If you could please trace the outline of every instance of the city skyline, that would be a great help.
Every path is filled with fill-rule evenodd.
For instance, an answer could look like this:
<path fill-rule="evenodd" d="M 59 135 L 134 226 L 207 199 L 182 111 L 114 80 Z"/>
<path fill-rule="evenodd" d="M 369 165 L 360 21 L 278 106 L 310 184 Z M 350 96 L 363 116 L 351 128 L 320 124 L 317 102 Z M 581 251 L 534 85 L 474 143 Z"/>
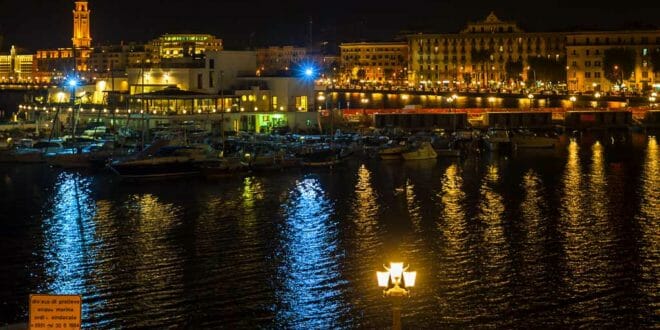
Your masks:
<path fill-rule="evenodd" d="M 528 4 L 520 1 L 503 4 L 491 4 L 486 1 L 429 3 L 422 2 L 408 7 L 398 5 L 376 4 L 374 0 L 351 4 L 346 1 L 337 1 L 329 8 L 319 8 L 319 4 L 291 1 L 284 5 L 265 1 L 246 3 L 233 2 L 220 4 L 204 0 L 181 3 L 163 3 L 153 0 L 130 3 L 126 0 L 106 1 L 89 1 L 92 12 L 91 27 L 92 45 L 116 44 L 122 42 L 146 42 L 166 33 L 211 33 L 223 39 L 227 48 L 236 49 L 283 44 L 305 45 L 309 43 L 309 20 L 313 21 L 313 42 L 326 41 L 333 43 L 376 40 L 394 40 L 397 34 L 421 32 L 456 33 L 469 21 L 481 20 L 492 10 L 502 19 L 516 21 L 526 31 L 556 31 L 635 28 L 658 26 L 656 11 L 652 4 L 639 3 L 637 8 L 601 8 L 558 0 L 541 11 L 530 9 Z M 13 45 L 33 51 L 40 48 L 70 47 L 70 24 L 72 1 L 66 0 L 49 1 L 27 0 L 22 2 L 10 1 L 2 4 L 3 12 L 0 16 L 0 34 L 4 40 L 0 49 L 5 52 Z M 257 13 L 253 8 L 261 8 Z"/>

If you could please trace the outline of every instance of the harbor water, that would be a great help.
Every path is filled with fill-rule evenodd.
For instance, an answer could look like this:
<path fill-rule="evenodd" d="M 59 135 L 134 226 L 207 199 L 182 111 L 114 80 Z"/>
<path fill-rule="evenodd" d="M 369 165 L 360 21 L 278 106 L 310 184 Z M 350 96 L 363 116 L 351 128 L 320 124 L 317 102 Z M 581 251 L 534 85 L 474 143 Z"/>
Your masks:
<path fill-rule="evenodd" d="M 303 170 L 237 176 L 215 181 L 195 179 L 139 183 L 124 183 L 110 173 L 64 171 L 43 165 L 0 165 L 0 325 L 27 322 L 29 293 L 81 294 L 83 298 L 83 327 L 96 329 L 128 327 L 179 328 L 291 328 L 300 329 L 385 328 L 391 325 L 391 305 L 377 286 L 376 273 L 389 261 L 402 260 L 418 273 L 417 285 L 402 305 L 403 328 L 649 328 L 658 326 L 660 276 L 660 140 L 654 137 L 633 134 L 625 142 L 585 137 L 574 141 L 565 137 L 556 149 L 516 152 L 501 155 L 484 153 L 463 158 L 422 161 L 382 161 L 374 159 L 354 159 L 332 170 Z"/>

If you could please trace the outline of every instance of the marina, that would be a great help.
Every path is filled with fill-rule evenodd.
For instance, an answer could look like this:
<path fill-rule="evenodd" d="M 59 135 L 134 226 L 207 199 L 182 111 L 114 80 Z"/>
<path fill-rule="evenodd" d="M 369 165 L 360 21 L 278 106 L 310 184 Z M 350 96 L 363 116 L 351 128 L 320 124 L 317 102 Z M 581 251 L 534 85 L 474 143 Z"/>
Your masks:
<path fill-rule="evenodd" d="M 658 220 L 660 148 L 656 137 L 635 133 L 613 143 L 610 135 L 586 134 L 574 137 L 561 135 L 556 149 L 514 149 L 509 153 L 471 153 L 464 157 L 413 161 L 382 161 L 377 158 L 355 156 L 331 169 L 297 167 L 281 171 L 243 171 L 209 181 L 202 176 L 130 184 L 109 171 L 65 170 L 43 164 L 0 164 L 2 208 L 10 211 L 3 221 L 6 236 L 0 241 L 2 322 L 20 323 L 26 315 L 26 293 L 38 291 L 82 294 L 84 327 L 156 326 L 208 327 L 384 328 L 391 321 L 381 315 L 390 307 L 374 284 L 374 272 L 392 259 L 407 259 L 419 273 L 416 289 L 401 315 L 406 328 L 463 328 L 493 326 L 506 328 L 559 327 L 568 323 L 593 328 L 629 327 L 648 328 L 655 324 L 654 296 L 657 292 L 657 278 L 652 266 L 659 262 L 654 240 Z M 242 290 L 239 297 L 226 287 Z"/>

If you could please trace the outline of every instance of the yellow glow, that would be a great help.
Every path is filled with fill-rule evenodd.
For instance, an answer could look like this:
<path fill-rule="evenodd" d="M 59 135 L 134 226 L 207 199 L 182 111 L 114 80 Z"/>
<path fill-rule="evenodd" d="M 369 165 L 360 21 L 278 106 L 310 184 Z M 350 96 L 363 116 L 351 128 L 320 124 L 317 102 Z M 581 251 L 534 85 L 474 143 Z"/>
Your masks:
<path fill-rule="evenodd" d="M 397 282 L 401 279 L 403 271 L 403 263 L 401 262 L 391 262 L 389 271 L 393 282 Z"/>
<path fill-rule="evenodd" d="M 384 287 L 384 288 L 388 287 L 389 282 L 390 274 L 389 272 L 377 272 L 377 278 L 379 287 Z"/>
<path fill-rule="evenodd" d="M 404 278 L 404 282 L 405 286 L 409 288 L 415 286 L 417 272 L 404 272 L 403 274 Z"/>
<path fill-rule="evenodd" d="M 108 83 L 104 80 L 100 80 L 102 81 L 98 81 L 96 87 L 97 91 L 98 91 L 102 92 L 106 90 L 107 84 Z"/>

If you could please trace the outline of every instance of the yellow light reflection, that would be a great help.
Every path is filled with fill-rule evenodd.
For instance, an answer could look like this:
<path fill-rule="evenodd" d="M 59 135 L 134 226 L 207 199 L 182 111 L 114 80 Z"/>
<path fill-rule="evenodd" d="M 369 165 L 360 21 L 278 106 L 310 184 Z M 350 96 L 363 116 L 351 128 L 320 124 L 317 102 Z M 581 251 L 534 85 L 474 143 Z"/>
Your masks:
<path fill-rule="evenodd" d="M 485 279 L 485 283 L 488 287 L 489 296 L 484 307 L 496 316 L 507 311 L 512 296 L 509 280 L 511 272 L 511 261 L 509 244 L 504 234 L 504 216 L 505 208 L 503 198 L 495 189 L 499 183 L 500 178 L 498 165 L 492 164 L 488 166 L 480 188 L 480 202 L 478 208 L 478 218 L 484 227 L 483 238 L 484 253 L 481 265 Z"/>
<path fill-rule="evenodd" d="M 162 202 L 157 196 L 150 194 L 132 196 L 126 205 L 130 210 L 128 218 L 136 222 L 137 232 L 134 238 L 136 246 L 135 255 L 140 256 L 136 260 L 135 270 L 136 284 L 141 290 L 141 304 L 153 308 L 167 309 L 175 308 L 176 299 L 162 299 L 163 295 L 174 297 L 183 295 L 183 257 L 178 253 L 178 249 L 173 246 L 173 242 L 166 233 L 174 232 L 181 223 L 181 209 L 169 203 Z"/>
<path fill-rule="evenodd" d="M 640 249 L 641 265 L 641 272 L 643 292 L 650 296 L 649 301 L 659 301 L 660 297 L 660 293 L 658 290 L 658 276 L 660 273 L 660 230 L 658 230 L 658 224 L 660 224 L 660 148 L 655 137 L 648 138 L 643 170 L 642 180 L 640 212 L 636 218 L 640 228 L 642 236 Z"/>
<path fill-rule="evenodd" d="M 374 252 L 378 249 L 379 243 L 378 236 L 376 232 L 377 221 L 379 209 L 378 197 L 372 186 L 371 179 L 371 173 L 364 164 L 358 169 L 358 181 L 355 188 L 355 200 L 353 204 L 353 210 L 355 220 L 358 249 L 359 253 L 370 253 Z"/>
<path fill-rule="evenodd" d="M 522 294 L 526 297 L 537 295 L 534 290 L 544 287 L 547 277 L 545 258 L 546 254 L 546 242 L 548 235 L 546 230 L 547 220 L 543 211 L 546 207 L 543 194 L 543 184 L 537 173 L 533 170 L 529 170 L 524 176 L 521 184 L 524 191 L 524 199 L 520 206 L 522 231 L 523 261 L 521 274 L 529 285 L 524 286 L 524 289 L 528 291 Z"/>

